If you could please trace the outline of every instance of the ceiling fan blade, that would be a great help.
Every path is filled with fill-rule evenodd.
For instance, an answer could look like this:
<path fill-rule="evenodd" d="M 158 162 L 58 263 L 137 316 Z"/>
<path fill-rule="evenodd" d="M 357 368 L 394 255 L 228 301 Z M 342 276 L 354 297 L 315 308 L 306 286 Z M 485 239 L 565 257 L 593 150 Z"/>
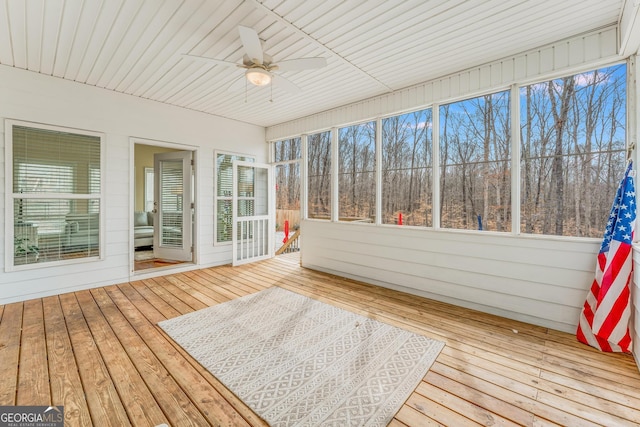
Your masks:
<path fill-rule="evenodd" d="M 311 69 L 316 69 L 324 67 L 327 65 L 326 59 L 321 57 L 314 57 L 310 58 L 301 58 L 281 61 L 276 63 L 274 69 L 277 69 L 279 71 L 295 71 Z"/>
<path fill-rule="evenodd" d="M 254 29 L 242 26 L 238 26 L 240 37 L 246 53 L 248 57 L 255 61 L 259 64 L 262 64 L 264 60 L 263 52 L 260 40 L 257 33 Z"/>
<path fill-rule="evenodd" d="M 212 58 L 193 55 L 187 54 L 180 55 L 184 58 L 190 59 L 211 64 L 218 65 L 229 66 L 233 66 L 235 67 L 239 65 L 236 63 Z"/>
<path fill-rule="evenodd" d="M 281 88 L 292 94 L 298 94 L 301 90 L 299 87 L 289 80 L 282 76 L 278 75 L 273 75 L 273 83 L 277 87 Z"/>

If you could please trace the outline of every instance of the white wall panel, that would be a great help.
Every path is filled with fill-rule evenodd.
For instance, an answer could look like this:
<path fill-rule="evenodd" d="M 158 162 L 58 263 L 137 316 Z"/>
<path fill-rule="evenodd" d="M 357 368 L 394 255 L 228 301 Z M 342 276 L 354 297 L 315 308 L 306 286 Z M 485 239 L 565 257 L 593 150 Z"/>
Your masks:
<path fill-rule="evenodd" d="M 306 133 L 314 132 L 332 127 L 392 114 L 411 109 L 418 109 L 435 102 L 444 103 L 463 97 L 469 97 L 494 90 L 500 90 L 514 83 L 526 83 L 605 64 L 622 58 L 617 55 L 617 28 L 612 26 L 586 35 L 575 37 L 546 46 L 431 81 L 327 111 L 320 114 L 306 117 L 267 128 L 267 140 L 275 140 Z"/>
<path fill-rule="evenodd" d="M 198 229 L 196 229 L 198 265 L 207 266 L 229 263 L 231 256 L 231 246 L 213 247 L 213 225 L 214 215 L 213 196 L 214 150 L 221 150 L 254 154 L 258 161 L 267 161 L 267 147 L 264 143 L 264 128 L 171 106 L 35 73 L 0 65 L 0 120 L 3 130 L 5 118 L 97 131 L 105 134 L 105 225 L 105 259 L 62 266 L 55 266 L 22 271 L 4 272 L 4 265 L 0 265 L 0 304 L 80 289 L 128 281 L 130 276 L 131 199 L 131 137 L 152 141 L 164 141 L 196 148 L 197 162 L 196 172 Z M 0 205 L 0 223 L 5 224 L 5 209 Z M 4 130 L 1 131 L 0 150 L 5 148 Z M 4 255 L 0 253 L 0 264 L 4 262 Z M 4 206 L 4 197 L 0 197 L 0 204 Z M 0 182 L 4 182 L 5 176 L 1 173 Z M 4 233 L 4 226 L 0 226 L 0 233 Z M 0 251 L 4 253 L 4 245 L 0 245 Z"/>
<path fill-rule="evenodd" d="M 302 223 L 302 265 L 431 298 L 567 332 L 574 333 L 581 308 L 593 279 L 598 242 L 594 239 L 553 239 L 486 232 L 462 232 L 451 230 L 434 230 L 406 227 L 384 226 L 307 220 Z"/>

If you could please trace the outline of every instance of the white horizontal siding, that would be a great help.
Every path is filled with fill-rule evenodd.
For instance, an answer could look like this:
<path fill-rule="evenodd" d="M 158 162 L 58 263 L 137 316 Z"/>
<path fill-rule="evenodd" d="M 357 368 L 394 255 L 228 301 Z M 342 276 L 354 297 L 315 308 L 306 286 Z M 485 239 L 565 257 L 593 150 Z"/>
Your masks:
<path fill-rule="evenodd" d="M 196 148 L 196 199 L 197 209 L 196 250 L 198 267 L 229 263 L 231 259 L 231 246 L 213 247 L 213 225 L 214 217 L 213 192 L 214 150 L 235 151 L 252 154 L 260 161 L 266 160 L 267 148 L 264 142 L 264 128 L 155 102 L 98 88 L 18 69 L 0 66 L 0 151 L 5 148 L 4 122 L 7 118 L 95 131 L 104 133 L 105 155 L 105 194 L 104 198 L 105 210 L 104 259 L 61 266 L 49 266 L 29 270 L 4 272 L 5 244 L 0 245 L 0 304 L 127 281 L 131 278 L 132 245 L 133 175 L 131 170 L 133 149 L 131 144 L 138 138 L 150 141 L 164 141 Z M 5 198 L 0 196 L 0 233 L 4 242 Z M 5 172 L 0 174 L 0 191 L 4 192 Z M 4 156 L 0 156 L 0 164 L 4 164 Z"/>
<path fill-rule="evenodd" d="M 336 223 L 312 220 L 302 222 L 302 266 L 345 276 L 466 307 L 571 333 L 575 332 L 579 313 L 593 279 L 596 256 L 599 244 L 596 240 L 545 238 L 485 232 L 462 232 L 450 230 L 434 230 L 405 227 Z"/>
<path fill-rule="evenodd" d="M 618 38 L 616 25 L 587 34 L 572 38 L 473 68 L 387 94 L 364 100 L 310 116 L 276 125 L 267 128 L 267 139 L 271 141 L 383 116 L 424 107 L 436 102 L 441 103 L 505 88 L 514 83 L 526 83 L 601 65 L 610 62 L 621 59 L 618 55 Z"/>

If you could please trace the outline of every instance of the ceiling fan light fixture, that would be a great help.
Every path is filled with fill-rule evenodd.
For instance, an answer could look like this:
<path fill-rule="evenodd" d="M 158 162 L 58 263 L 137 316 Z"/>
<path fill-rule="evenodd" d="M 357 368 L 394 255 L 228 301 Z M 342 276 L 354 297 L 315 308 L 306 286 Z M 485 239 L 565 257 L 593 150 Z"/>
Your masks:
<path fill-rule="evenodd" d="M 245 74 L 246 77 L 249 82 L 256 86 L 264 86 L 268 85 L 271 81 L 272 77 L 271 73 L 263 69 L 259 68 L 251 68 L 246 71 Z"/>

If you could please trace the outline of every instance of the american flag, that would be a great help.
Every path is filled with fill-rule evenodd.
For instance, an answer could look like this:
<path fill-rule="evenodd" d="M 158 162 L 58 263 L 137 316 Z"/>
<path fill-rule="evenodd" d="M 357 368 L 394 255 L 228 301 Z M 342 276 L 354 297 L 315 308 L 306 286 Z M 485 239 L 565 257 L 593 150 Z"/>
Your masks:
<path fill-rule="evenodd" d="M 630 283 L 633 271 L 632 252 L 632 245 L 636 215 L 635 192 L 632 168 L 632 163 L 630 162 L 618 189 L 607 224 L 602 244 L 598 255 L 594 281 L 588 294 L 581 314 L 577 331 L 577 340 L 606 352 L 630 352 L 632 343 L 629 328 L 631 311 L 630 296 Z"/>

